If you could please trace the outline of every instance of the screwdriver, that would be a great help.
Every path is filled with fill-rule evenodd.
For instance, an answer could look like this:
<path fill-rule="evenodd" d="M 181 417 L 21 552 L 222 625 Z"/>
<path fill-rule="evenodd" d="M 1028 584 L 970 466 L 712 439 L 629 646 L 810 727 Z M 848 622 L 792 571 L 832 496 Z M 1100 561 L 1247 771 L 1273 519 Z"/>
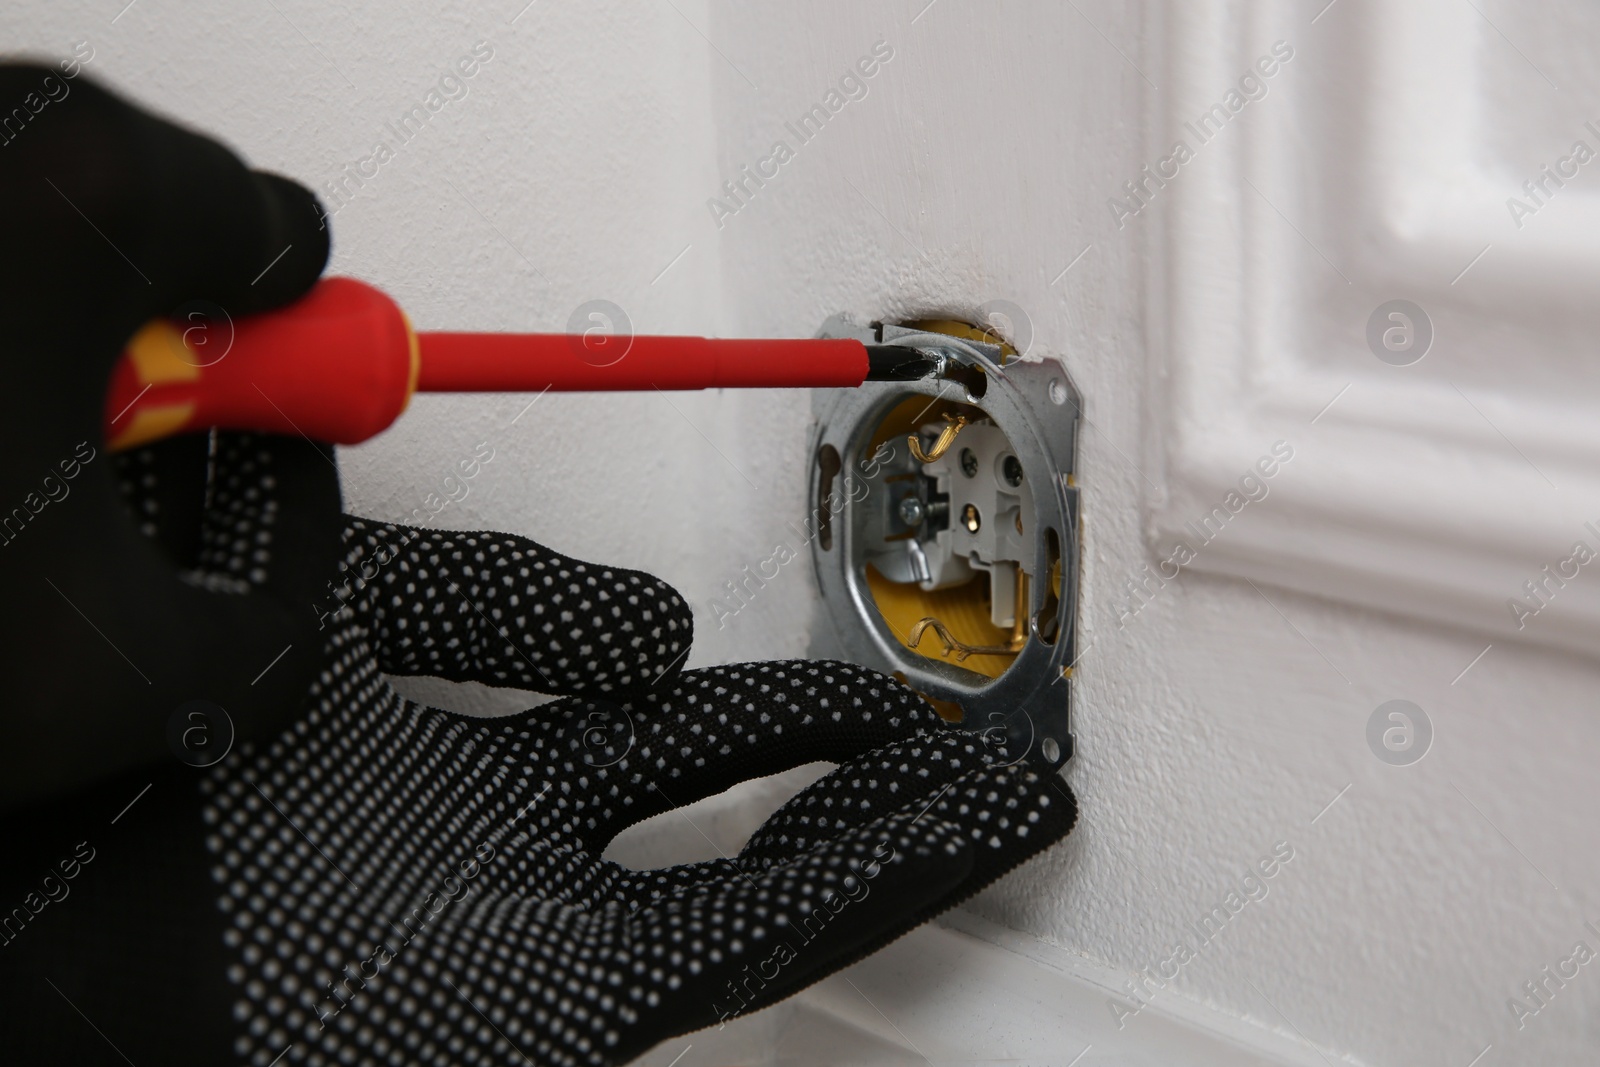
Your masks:
<path fill-rule="evenodd" d="M 868 344 L 852 339 L 716 339 L 682 336 L 633 336 L 595 331 L 579 334 L 417 332 L 395 301 L 373 286 L 348 277 L 325 278 L 291 306 L 239 319 L 224 342 L 221 325 L 189 326 L 164 318 L 147 323 L 130 341 L 112 373 L 104 411 L 107 446 L 115 452 L 183 432 L 217 428 L 292 434 L 338 444 L 357 444 L 383 431 L 402 413 L 415 392 L 647 391 L 716 388 L 853 387 L 868 381 L 906 381 L 936 376 L 963 383 L 974 397 L 983 395 L 983 374 L 940 348 Z"/>

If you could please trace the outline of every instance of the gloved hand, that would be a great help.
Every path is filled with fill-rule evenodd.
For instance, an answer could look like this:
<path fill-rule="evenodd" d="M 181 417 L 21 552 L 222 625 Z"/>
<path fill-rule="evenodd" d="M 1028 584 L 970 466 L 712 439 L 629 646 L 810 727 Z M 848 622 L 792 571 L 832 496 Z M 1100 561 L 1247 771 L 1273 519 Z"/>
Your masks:
<path fill-rule="evenodd" d="M 690 647 L 691 612 L 671 588 L 646 574 L 576 561 L 511 534 L 437 532 L 351 519 L 326 668 L 312 692 L 312 712 L 269 748 L 242 747 L 206 781 L 211 848 L 218 858 L 244 1034 L 235 1049 L 252 1062 L 429 1062 L 435 1054 L 477 1063 L 614 1064 L 658 1042 L 768 1005 L 841 968 L 972 894 L 1070 831 L 1077 809 L 1064 783 L 946 723 L 899 682 L 849 663 L 792 661 L 678 670 Z M 623 827 L 747 780 L 816 760 L 841 766 L 788 802 L 735 858 L 638 873 L 599 858 Z M 418 673 L 567 695 L 512 717 L 475 720 L 401 698 L 383 675 Z"/>
<path fill-rule="evenodd" d="M 15 766 L 29 792 L 147 758 L 178 700 L 200 695 L 224 705 L 240 727 L 232 753 L 208 770 L 173 763 L 124 808 L 52 805 L 27 812 L 32 850 L 69 847 L 80 820 L 99 849 L 63 898 L 5 937 L 6 1045 L 80 1063 L 96 1052 L 144 1062 L 213 1062 L 224 1030 L 238 1060 L 253 1063 L 620 1063 L 662 1039 L 758 1009 L 844 966 L 989 883 L 1069 832 L 1077 809 L 1064 784 L 948 725 L 896 681 L 849 664 L 796 661 L 681 670 L 692 634 L 688 609 L 672 589 L 643 573 L 576 562 L 513 535 L 444 533 L 345 520 L 342 563 L 322 543 L 338 498 L 327 450 L 307 443 L 220 433 L 162 443 L 115 460 L 127 505 L 116 500 L 111 461 L 85 461 L 70 494 L 0 549 L 7 589 L 38 624 L 4 649 L 39 717 L 10 724 L 41 768 Z M 0 161 L 0 186 L 26 204 L 25 243 L 53 273 L 30 281 L 8 261 L 19 326 L 5 352 L 16 455 L 37 463 L 99 429 L 99 389 L 122 342 L 145 318 L 199 295 L 238 315 L 300 293 L 323 263 L 311 201 L 289 185 L 250 175 L 212 144 L 149 118 L 76 80 L 55 134 L 42 115 L 22 136 L 45 135 L 34 154 Z M 822 758 L 841 766 L 779 810 L 736 859 L 637 873 L 598 858 L 622 827 L 749 779 Z M 426 707 L 399 696 L 384 674 L 424 673 L 566 695 L 521 715 L 484 721 Z M 66 308 L 59 278 L 82 277 L 85 308 Z M 64 647 L 73 619 L 100 633 Z M 46 576 L 65 608 L 26 588 Z M 28 481 L 13 461 L 0 486 L 12 492 Z M 131 668 L 149 678 L 148 692 L 112 673 Z M 200 822 L 210 860 L 187 848 Z M 75 217 L 107 247 L 67 232 Z M 132 265 L 151 293 L 116 274 Z M 288 645 L 257 687 L 246 682 Z M 42 178 L 65 207 L 36 196 Z M 329 576 L 342 608 L 326 612 Z M 136 984 L 138 965 L 163 979 Z M 31 859 L 15 873 L 37 882 Z"/>
<path fill-rule="evenodd" d="M 256 455 L 280 509 L 260 516 L 253 534 L 272 555 L 264 565 L 243 554 L 227 576 L 198 556 L 209 447 L 205 437 L 178 438 L 145 452 L 133 477 L 159 476 L 160 493 L 146 494 L 139 516 L 123 506 L 102 437 L 103 406 L 110 370 L 130 336 L 152 317 L 183 311 L 186 326 L 203 330 L 202 310 L 214 317 L 206 339 L 213 349 L 226 347 L 227 320 L 289 302 L 312 285 L 328 256 L 328 236 L 313 196 L 287 179 L 252 171 L 221 145 L 149 115 L 91 83 L 70 60 L 59 67 L 0 64 L 0 95 L 9 124 L 0 135 L 0 200 L 6 212 L 6 254 L 0 257 L 0 302 L 5 322 L 0 357 L 0 584 L 6 600 L 0 671 L 7 684 L 6 744 L 0 746 L 0 809 L 64 792 L 129 767 L 167 758 L 166 721 L 188 699 L 207 699 L 226 707 L 242 737 L 270 737 L 291 719 L 318 666 L 317 619 L 305 607 L 320 594 L 338 556 L 339 496 L 330 450 L 296 438 L 260 442 Z"/>

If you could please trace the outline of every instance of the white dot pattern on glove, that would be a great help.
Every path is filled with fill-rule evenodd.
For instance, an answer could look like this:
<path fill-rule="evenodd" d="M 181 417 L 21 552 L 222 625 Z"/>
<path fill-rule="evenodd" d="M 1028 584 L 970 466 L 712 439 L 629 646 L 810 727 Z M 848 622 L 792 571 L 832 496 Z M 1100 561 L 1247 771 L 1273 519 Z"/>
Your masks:
<path fill-rule="evenodd" d="M 158 536 L 161 513 L 158 498 L 155 492 L 157 481 L 154 464 L 155 455 L 150 449 L 137 449 L 113 454 L 114 476 L 117 480 L 119 491 L 132 511 L 142 534 L 152 538 Z"/>
<path fill-rule="evenodd" d="M 462 677 L 462 662 L 470 663 L 473 680 L 549 692 L 611 693 L 650 683 L 681 660 L 691 644 L 692 614 L 673 588 L 645 573 L 589 564 L 555 553 L 526 539 L 491 534 L 424 531 L 352 519 L 348 539 L 351 551 L 342 569 L 336 601 L 363 607 L 386 671 Z"/>
<path fill-rule="evenodd" d="M 512 535 L 426 531 L 350 519 L 323 669 L 295 726 L 267 744 L 243 743 L 203 779 L 205 834 L 224 913 L 240 1062 L 255 1064 L 618 1064 L 661 1040 L 773 1002 L 870 951 L 985 885 L 1069 831 L 1076 809 L 1059 779 L 997 762 L 976 735 L 951 728 L 905 687 L 865 667 L 799 660 L 682 670 L 691 636 L 689 611 L 672 588 L 646 574 L 579 562 Z M 842 765 L 782 808 L 736 859 L 634 872 L 598 858 L 620 829 L 743 780 L 822 758 Z M 250 516 L 263 513 L 263 469 L 233 462 L 218 482 L 204 563 L 216 575 L 249 578 L 270 565 L 270 541 L 256 541 Z M 533 711 L 493 720 L 467 718 L 402 699 L 382 672 L 423 673 L 567 694 Z"/>
<path fill-rule="evenodd" d="M 185 581 L 213 592 L 243 594 L 266 583 L 280 507 L 275 495 L 278 485 L 274 464 L 276 459 L 269 440 L 248 434 L 218 434 L 206 467 L 207 484 L 191 487 L 196 497 L 190 505 L 201 518 L 197 558 L 180 575 Z M 141 448 L 113 455 L 113 467 L 119 490 L 144 535 L 159 539 L 163 524 L 172 526 L 184 518 L 167 513 L 161 506 L 159 465 L 155 449 Z M 164 532 L 177 537 L 181 532 L 170 528 Z M 203 496 L 209 506 L 198 508 Z"/>
<path fill-rule="evenodd" d="M 239 1056 L 265 1065 L 292 1043 L 288 1063 L 507 1063 L 597 1064 L 616 1062 L 669 1033 L 714 1023 L 724 977 L 768 957 L 780 937 L 849 894 L 863 867 L 881 859 L 920 867 L 903 877 L 895 911 L 919 912 L 950 887 L 926 861 L 961 855 L 960 830 L 945 820 L 898 811 L 897 820 L 849 828 L 795 855 L 758 863 L 732 862 L 634 873 L 598 858 L 613 829 L 671 807 L 666 794 L 700 795 L 717 783 L 693 781 L 719 737 L 694 734 L 703 682 L 697 671 L 677 676 L 660 697 L 619 706 L 634 716 L 639 734 L 630 752 L 604 767 L 605 749 L 585 745 L 599 703 L 570 698 L 521 716 L 478 722 L 411 704 L 388 689 L 361 638 L 346 634 L 310 717 L 265 751 L 231 755 L 208 784 L 210 837 L 241 989 Z M 739 669 L 779 693 L 819 681 L 830 668 L 841 684 L 844 665 L 772 664 Z M 789 715 L 795 746 L 825 756 L 842 737 L 803 739 L 805 712 L 788 712 L 784 695 L 763 705 L 770 720 Z"/>

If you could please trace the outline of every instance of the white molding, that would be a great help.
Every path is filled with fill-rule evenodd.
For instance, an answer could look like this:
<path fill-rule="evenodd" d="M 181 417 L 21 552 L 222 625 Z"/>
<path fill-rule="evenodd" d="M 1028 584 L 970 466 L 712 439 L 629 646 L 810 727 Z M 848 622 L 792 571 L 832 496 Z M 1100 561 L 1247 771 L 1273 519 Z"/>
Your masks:
<path fill-rule="evenodd" d="M 1600 381 L 1590 369 L 1595 285 L 1600 284 L 1600 198 L 1574 187 L 1518 231 L 1503 202 L 1519 185 L 1508 164 L 1483 163 L 1474 95 L 1483 28 L 1470 6 L 1426 0 L 1399 6 L 1347 0 L 1313 27 L 1303 5 L 1242 5 L 1224 0 L 1156 0 L 1150 31 L 1160 62 L 1148 158 L 1164 156 L 1184 121 L 1212 104 L 1275 39 L 1289 40 L 1297 54 L 1269 83 L 1268 96 L 1231 120 L 1135 220 L 1152 242 L 1150 335 L 1159 491 L 1150 497 L 1147 536 L 1164 559 L 1189 522 L 1216 505 L 1274 440 L 1291 441 L 1297 456 L 1270 482 L 1271 496 L 1245 510 L 1197 554 L 1192 567 L 1478 630 L 1496 639 L 1521 639 L 1594 653 L 1600 650 L 1600 577 L 1585 570 L 1520 631 L 1506 602 L 1545 564 L 1564 558 L 1579 536 L 1600 551 L 1584 521 L 1600 521 Z M 1429 308 L 1438 337 L 1424 362 L 1402 369 L 1381 364 L 1364 346 L 1365 315 L 1380 303 L 1401 296 Z M 1494 249 L 1454 286 L 1451 281 L 1487 243 Z"/>
<path fill-rule="evenodd" d="M 1186 1067 L 1315 1067 L 1356 1062 L 1165 991 L 1119 1029 L 1109 1004 L 1115 991 L 1134 978 L 958 909 L 910 934 L 858 964 L 773 1007 L 726 1025 L 665 1042 L 635 1062 L 634 1067 L 667 1067 L 692 1044 L 681 1064 L 850 1064 L 854 1067 L 962 1067 L 1002 1063 L 1017 1067 L 1096 1067 L 1103 1064 L 1146 1063 L 1182 1064 Z M 981 1004 L 981 1021 L 972 1013 Z"/>

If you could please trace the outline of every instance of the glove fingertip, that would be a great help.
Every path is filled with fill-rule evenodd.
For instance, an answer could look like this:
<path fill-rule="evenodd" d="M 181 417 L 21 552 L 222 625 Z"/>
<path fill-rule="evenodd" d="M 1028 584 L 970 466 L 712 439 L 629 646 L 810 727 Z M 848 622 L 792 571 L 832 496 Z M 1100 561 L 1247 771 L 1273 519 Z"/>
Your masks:
<path fill-rule="evenodd" d="M 326 267 L 331 251 L 331 232 L 326 211 L 315 194 L 299 182 L 271 172 L 255 171 L 250 175 L 255 181 L 262 197 L 262 212 L 271 254 L 279 256 L 250 286 L 244 300 L 248 310 L 263 310 L 291 302 L 309 290 Z"/>

